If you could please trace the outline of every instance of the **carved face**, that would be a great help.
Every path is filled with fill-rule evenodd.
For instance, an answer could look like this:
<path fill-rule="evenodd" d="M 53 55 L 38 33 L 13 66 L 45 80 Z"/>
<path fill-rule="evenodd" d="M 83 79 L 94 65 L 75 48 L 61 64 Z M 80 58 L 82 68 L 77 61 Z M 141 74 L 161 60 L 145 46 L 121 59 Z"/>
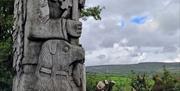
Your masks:
<path fill-rule="evenodd" d="M 77 25 L 76 23 L 74 27 L 76 28 L 75 29 L 74 34 L 78 37 L 80 37 L 82 32 L 82 23 L 81 22 L 77 22 Z"/>
<path fill-rule="evenodd" d="M 71 16 L 70 17 L 71 13 L 72 12 L 70 12 L 72 8 L 72 2 L 69 0 L 48 0 L 48 2 L 50 10 L 50 18 L 70 18 Z"/>
<path fill-rule="evenodd" d="M 75 37 L 80 37 L 81 36 L 82 28 L 82 23 L 78 21 L 68 20 L 67 23 L 67 29 L 68 27 L 67 31 L 70 36 Z"/>

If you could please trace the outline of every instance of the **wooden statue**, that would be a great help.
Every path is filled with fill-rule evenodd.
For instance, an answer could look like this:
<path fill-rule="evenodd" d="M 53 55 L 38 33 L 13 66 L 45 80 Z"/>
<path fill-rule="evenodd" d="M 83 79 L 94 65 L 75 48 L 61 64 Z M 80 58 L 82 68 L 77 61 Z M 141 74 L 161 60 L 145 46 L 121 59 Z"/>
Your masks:
<path fill-rule="evenodd" d="M 85 54 L 84 50 L 79 43 L 79 38 L 81 35 L 82 28 L 82 24 L 79 20 L 80 16 L 80 11 L 84 6 L 85 0 L 15 0 L 15 6 L 14 15 L 15 19 L 13 37 L 14 44 L 13 48 L 14 58 L 14 62 L 13 66 L 16 71 L 16 75 L 14 78 L 13 87 L 13 91 L 86 91 L 85 78 L 85 69 L 84 64 L 85 58 Z"/>

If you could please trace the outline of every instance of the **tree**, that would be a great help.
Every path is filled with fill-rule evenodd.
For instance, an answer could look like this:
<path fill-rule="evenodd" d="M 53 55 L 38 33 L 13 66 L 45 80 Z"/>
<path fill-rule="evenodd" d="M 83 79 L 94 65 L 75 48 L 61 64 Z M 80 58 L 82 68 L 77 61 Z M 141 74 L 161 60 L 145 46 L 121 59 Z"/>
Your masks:
<path fill-rule="evenodd" d="M 141 75 L 133 74 L 133 77 L 131 77 L 131 86 L 134 90 L 135 88 L 135 91 L 151 91 L 151 84 L 147 81 L 149 80 L 146 74 Z M 135 75 L 135 76 L 134 77 L 134 75 Z"/>
<path fill-rule="evenodd" d="M 175 78 L 165 67 L 164 65 L 163 73 L 162 78 L 161 76 L 163 83 L 163 84 L 165 88 L 164 87 L 165 91 L 177 91 L 176 88 L 177 90 L 176 86 L 177 82 L 178 82 Z"/>
<path fill-rule="evenodd" d="M 101 20 L 101 15 L 100 17 L 101 12 L 104 8 L 105 7 L 95 6 L 97 7 L 92 7 L 84 9 L 81 11 L 81 16 L 84 17 L 88 17 L 92 16 L 95 20 Z"/>
<path fill-rule="evenodd" d="M 12 30 L 13 20 L 13 6 L 14 0 L 1 0 L 0 3 L 0 38 L 1 42 L 2 40 L 6 41 L 7 39 L 11 37 Z"/>
<path fill-rule="evenodd" d="M 12 82 L 13 72 L 11 65 L 12 64 L 11 57 L 10 58 L 11 54 L 12 40 L 11 36 L 13 23 L 13 6 L 14 0 L 0 0 L 0 91 L 11 91 L 11 86 Z"/>

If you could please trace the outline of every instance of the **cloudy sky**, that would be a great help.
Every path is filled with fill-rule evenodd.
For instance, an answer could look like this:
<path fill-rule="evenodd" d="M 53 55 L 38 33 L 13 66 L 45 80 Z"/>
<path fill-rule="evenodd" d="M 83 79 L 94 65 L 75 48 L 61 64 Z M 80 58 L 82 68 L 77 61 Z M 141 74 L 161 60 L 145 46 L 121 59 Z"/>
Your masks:
<path fill-rule="evenodd" d="M 83 22 L 83 33 L 81 39 L 81 43 L 86 51 L 86 66 L 95 65 L 120 64 L 133 64 L 141 62 L 180 62 L 180 0 L 86 0 L 86 7 L 90 7 L 99 5 L 106 7 L 102 12 L 101 17 L 102 15 L 102 20 L 98 21 L 95 20 L 91 17 L 87 18 L 87 20 Z"/>

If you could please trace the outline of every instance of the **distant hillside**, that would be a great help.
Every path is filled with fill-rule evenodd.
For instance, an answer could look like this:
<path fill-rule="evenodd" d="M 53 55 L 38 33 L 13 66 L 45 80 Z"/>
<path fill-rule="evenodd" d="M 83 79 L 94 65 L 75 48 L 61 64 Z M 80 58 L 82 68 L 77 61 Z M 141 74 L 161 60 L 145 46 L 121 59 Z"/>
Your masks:
<path fill-rule="evenodd" d="M 163 66 L 164 66 L 170 71 L 174 73 L 180 73 L 180 63 L 168 63 L 154 62 L 151 62 L 147 63 L 141 63 L 137 64 L 123 65 L 110 65 L 94 66 L 90 66 L 86 67 L 86 72 L 91 73 L 95 73 L 116 74 L 126 75 L 130 73 L 131 73 L 132 70 L 137 73 L 142 73 L 153 74 L 159 72 L 161 72 L 163 70 Z"/>

